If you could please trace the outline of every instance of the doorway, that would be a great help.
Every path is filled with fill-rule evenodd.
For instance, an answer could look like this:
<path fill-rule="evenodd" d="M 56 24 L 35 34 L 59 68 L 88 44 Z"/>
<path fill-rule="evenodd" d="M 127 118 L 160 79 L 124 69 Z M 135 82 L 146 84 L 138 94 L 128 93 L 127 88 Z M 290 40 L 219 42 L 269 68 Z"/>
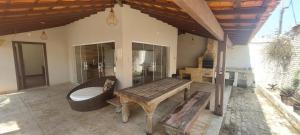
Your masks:
<path fill-rule="evenodd" d="M 13 41 L 12 46 L 13 44 L 13 49 L 15 65 L 18 90 L 44 86 L 48 86 L 49 84 L 48 69 L 47 62 L 46 47 L 46 43 L 29 42 Z"/>
<path fill-rule="evenodd" d="M 78 83 L 82 83 L 94 78 L 98 78 L 106 76 L 115 76 L 115 43 L 113 42 L 108 42 L 106 43 L 93 44 L 87 45 L 75 46 L 75 55 L 76 63 L 77 81 Z"/>
<path fill-rule="evenodd" d="M 166 78 L 167 74 L 166 75 L 167 69 L 167 47 L 155 45 L 139 43 L 132 43 L 132 67 L 133 85 L 135 86 Z"/>

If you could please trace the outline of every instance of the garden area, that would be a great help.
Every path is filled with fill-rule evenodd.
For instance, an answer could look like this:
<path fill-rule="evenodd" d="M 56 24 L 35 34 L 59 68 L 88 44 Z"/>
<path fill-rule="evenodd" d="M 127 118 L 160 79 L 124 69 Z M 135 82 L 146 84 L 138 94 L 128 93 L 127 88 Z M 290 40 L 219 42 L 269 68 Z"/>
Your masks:
<path fill-rule="evenodd" d="M 274 66 L 273 83 L 269 83 L 267 89 L 279 98 L 281 99 L 282 103 L 283 103 L 288 106 L 293 107 L 293 111 L 297 113 L 298 114 L 300 114 L 300 93 L 299 89 L 300 81 L 300 70 L 295 67 L 293 67 L 293 62 L 295 63 L 297 59 L 296 60 L 298 54 L 299 55 L 295 49 L 295 45 L 293 44 L 293 40 L 292 36 L 278 36 L 264 48 L 265 54 L 265 60 L 269 64 Z"/>

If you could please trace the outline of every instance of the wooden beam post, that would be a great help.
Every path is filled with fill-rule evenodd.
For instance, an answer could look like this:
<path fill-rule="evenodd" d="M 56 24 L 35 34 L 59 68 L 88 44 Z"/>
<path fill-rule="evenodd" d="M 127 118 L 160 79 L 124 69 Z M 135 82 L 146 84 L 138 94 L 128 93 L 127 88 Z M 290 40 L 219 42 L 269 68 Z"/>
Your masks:
<path fill-rule="evenodd" d="M 224 37 L 224 32 L 221 26 L 218 22 L 211 10 L 207 4 L 205 0 L 174 0 L 174 2 L 188 14 L 197 22 L 201 25 L 217 39 L 221 41 L 223 41 Z"/>
<path fill-rule="evenodd" d="M 225 34 L 224 39 L 226 40 L 222 41 L 219 41 L 218 49 L 217 64 L 217 74 L 216 83 L 215 100 L 215 108 L 214 113 L 217 115 L 222 116 L 223 114 L 224 105 L 223 101 L 224 99 L 225 81 L 225 73 L 226 55 L 226 49 L 229 44 L 231 44 L 231 42 L 229 39 L 227 34 Z"/>

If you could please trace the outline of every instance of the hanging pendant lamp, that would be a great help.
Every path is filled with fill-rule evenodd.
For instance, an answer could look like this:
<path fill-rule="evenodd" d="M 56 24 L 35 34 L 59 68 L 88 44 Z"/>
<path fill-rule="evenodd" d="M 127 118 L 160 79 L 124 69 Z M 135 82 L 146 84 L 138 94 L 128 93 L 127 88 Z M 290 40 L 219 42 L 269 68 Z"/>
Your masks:
<path fill-rule="evenodd" d="M 116 26 L 118 22 L 117 18 L 113 9 L 112 7 L 106 19 L 107 24 L 110 26 Z"/>

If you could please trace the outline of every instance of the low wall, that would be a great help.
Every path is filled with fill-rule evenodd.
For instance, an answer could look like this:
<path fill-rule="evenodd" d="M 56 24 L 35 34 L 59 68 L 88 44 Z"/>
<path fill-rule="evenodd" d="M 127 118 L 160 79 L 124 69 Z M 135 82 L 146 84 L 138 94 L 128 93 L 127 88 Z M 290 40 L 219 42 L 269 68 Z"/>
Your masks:
<path fill-rule="evenodd" d="M 284 116 L 293 126 L 295 128 L 299 131 L 300 131 L 300 116 L 294 112 L 292 111 L 294 110 L 289 109 L 288 106 L 281 102 L 282 101 L 278 98 L 276 96 L 266 89 L 260 86 L 257 86 L 257 91 L 258 91 L 264 95 L 267 99 L 273 103 L 273 104 Z"/>

